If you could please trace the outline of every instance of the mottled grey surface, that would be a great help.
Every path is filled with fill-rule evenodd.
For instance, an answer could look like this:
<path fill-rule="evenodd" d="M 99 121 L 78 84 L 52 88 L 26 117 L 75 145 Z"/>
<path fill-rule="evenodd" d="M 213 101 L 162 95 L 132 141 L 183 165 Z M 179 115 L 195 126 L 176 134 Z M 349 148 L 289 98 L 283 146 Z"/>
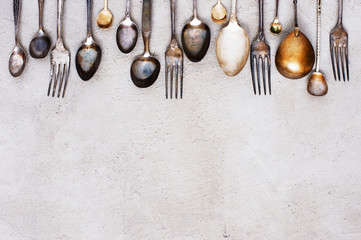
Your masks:
<path fill-rule="evenodd" d="M 170 13 L 168 0 L 154 0 L 151 48 L 163 65 L 158 81 L 149 89 L 138 89 L 132 83 L 129 72 L 132 60 L 144 51 L 141 37 L 132 54 L 124 55 L 118 49 L 115 39 L 116 27 L 124 17 L 125 1 L 109 0 L 109 7 L 115 16 L 113 28 L 103 31 L 94 26 L 94 35 L 103 49 L 103 58 L 99 70 L 91 81 L 85 83 L 77 76 L 74 57 L 86 34 L 86 1 L 67 0 L 65 6 L 65 42 L 72 53 L 72 65 L 66 99 L 55 99 L 46 97 L 49 75 L 49 57 L 43 60 L 30 59 L 22 76 L 14 80 L 7 70 L 9 55 L 14 45 L 13 28 L 12 1 L 1 1 L 0 57 L 0 239 L 5 240 L 104 240 L 218 240 L 222 239 L 243 240 L 361 240 L 361 80 L 361 33 L 359 29 L 361 4 L 359 0 L 345 1 L 345 25 L 350 35 L 351 80 L 347 84 L 333 81 L 329 57 L 328 34 L 336 23 L 337 0 L 323 1 L 322 50 L 321 68 L 328 80 L 329 94 L 322 98 L 311 97 L 306 91 L 307 79 L 293 81 L 282 78 L 273 64 L 273 97 L 253 96 L 249 65 L 235 78 L 226 77 L 218 65 L 215 54 L 215 40 L 221 26 L 210 21 L 210 11 L 216 0 L 199 0 L 199 16 L 211 27 L 212 39 L 208 55 L 198 65 L 185 60 L 185 91 L 183 101 L 166 101 L 164 94 L 164 53 L 170 41 Z M 238 16 L 242 26 L 249 32 L 252 42 L 255 38 L 258 26 L 257 4 L 255 0 L 239 0 Z M 37 1 L 26 1 L 23 6 L 21 40 L 26 49 L 37 29 Z M 299 21 L 301 30 L 315 43 L 316 1 L 299 0 Z M 285 30 L 280 37 L 272 36 L 267 31 L 266 38 L 271 45 L 273 58 L 281 39 L 292 30 L 293 21 L 292 2 L 281 1 L 280 18 Z M 56 1 L 45 2 L 45 28 L 54 41 L 56 37 Z M 179 0 L 178 4 L 177 23 L 178 40 L 183 26 L 192 17 L 191 0 Z M 272 22 L 274 15 L 274 0 L 265 2 L 265 14 L 266 27 Z M 132 15 L 137 24 L 141 24 L 141 2 L 137 0 L 133 2 Z M 103 1 L 94 1 L 94 19 L 103 6 Z M 230 0 L 222 1 L 230 12 Z"/>

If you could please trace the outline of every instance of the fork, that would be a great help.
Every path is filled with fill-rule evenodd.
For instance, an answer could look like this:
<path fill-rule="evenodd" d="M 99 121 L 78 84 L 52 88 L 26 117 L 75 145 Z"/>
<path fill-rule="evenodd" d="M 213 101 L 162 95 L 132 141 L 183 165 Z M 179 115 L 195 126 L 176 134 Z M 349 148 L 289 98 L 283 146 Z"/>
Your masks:
<path fill-rule="evenodd" d="M 175 98 L 177 99 L 179 93 L 181 100 L 183 97 L 183 52 L 178 45 L 178 43 L 175 37 L 175 0 L 171 0 L 171 32 L 172 30 L 171 42 L 165 54 L 165 60 L 166 64 L 165 77 L 166 99 L 168 99 L 168 94 L 172 100 L 173 94 L 173 84 L 174 86 Z M 173 83 L 174 74 L 175 76 L 175 82 Z M 169 78 L 170 74 L 170 84 L 168 84 Z M 178 83 L 180 78 L 180 84 Z"/>
<path fill-rule="evenodd" d="M 257 38 L 252 44 L 250 53 L 251 65 L 252 79 L 254 94 L 257 94 L 256 86 L 257 85 L 259 95 L 261 95 L 261 90 L 260 63 L 262 66 L 262 76 L 263 82 L 264 94 L 267 95 L 266 72 L 266 65 L 267 63 L 268 83 L 268 87 L 270 96 L 271 94 L 271 63 L 270 58 L 271 54 L 269 45 L 265 42 L 264 27 L 264 14 L 263 12 L 264 0 L 259 0 L 259 30 Z M 255 69 L 257 72 L 257 84 L 256 84 Z M 256 67 L 255 65 L 256 62 Z"/>
<path fill-rule="evenodd" d="M 56 91 L 58 99 L 62 95 L 63 99 L 64 98 L 68 81 L 70 66 L 70 53 L 64 46 L 62 35 L 62 20 L 63 16 L 64 0 L 58 0 L 57 19 L 57 39 L 56 44 L 51 53 L 51 67 L 50 80 L 48 90 L 48 96 L 56 97 Z M 58 83 L 59 80 L 59 85 Z"/>
<path fill-rule="evenodd" d="M 345 68 L 346 66 L 347 81 L 349 81 L 349 69 L 348 46 L 348 34 L 343 27 L 342 23 L 343 13 L 343 0 L 339 0 L 338 22 L 335 28 L 331 31 L 330 36 L 330 44 L 331 58 L 334 77 L 337 82 L 337 77 L 338 75 L 338 80 L 341 81 L 341 69 L 342 71 L 343 80 L 346 81 L 345 72 Z M 336 62 L 336 68 L 335 66 L 335 60 Z M 337 68 L 337 76 L 336 74 L 336 70 Z"/>

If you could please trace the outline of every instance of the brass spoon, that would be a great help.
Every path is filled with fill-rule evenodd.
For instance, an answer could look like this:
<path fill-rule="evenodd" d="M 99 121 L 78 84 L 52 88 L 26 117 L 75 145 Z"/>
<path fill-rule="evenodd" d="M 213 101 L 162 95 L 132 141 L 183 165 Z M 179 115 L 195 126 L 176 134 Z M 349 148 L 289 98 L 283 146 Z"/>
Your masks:
<path fill-rule="evenodd" d="M 25 52 L 20 44 L 19 37 L 19 27 L 21 6 L 21 0 L 14 0 L 13 3 L 14 16 L 15 34 L 15 40 L 16 44 L 11 54 L 9 61 L 9 70 L 12 76 L 16 77 L 20 76 L 24 69 L 26 64 L 27 57 L 26 52 Z"/>
<path fill-rule="evenodd" d="M 112 24 L 113 20 L 113 16 L 109 9 L 108 8 L 108 0 L 104 0 L 104 7 L 102 11 L 98 14 L 97 19 L 97 24 L 99 27 L 100 28 L 106 29 L 110 27 Z"/>
<path fill-rule="evenodd" d="M 282 26 L 279 20 L 278 15 L 279 0 L 276 0 L 276 15 L 274 20 L 270 27 L 270 29 L 271 33 L 278 34 L 280 34 L 282 31 Z"/>
<path fill-rule="evenodd" d="M 211 17 L 214 22 L 218 23 L 222 23 L 226 21 L 227 19 L 227 12 L 225 8 L 221 2 L 221 0 L 218 0 L 217 4 L 214 6 L 211 12 Z"/>
<path fill-rule="evenodd" d="M 116 37 L 116 41 L 119 49 L 124 53 L 129 53 L 133 50 L 136 45 L 138 37 L 138 28 L 136 24 L 131 20 L 130 13 L 130 0 L 127 0 L 126 5 L 126 15 L 125 19 L 121 22 L 117 30 Z"/>
<path fill-rule="evenodd" d="M 324 76 L 320 71 L 319 69 L 320 61 L 320 44 L 321 24 L 321 0 L 318 0 L 317 13 L 317 35 L 316 56 L 316 65 L 315 72 L 310 76 L 307 89 L 310 94 L 314 96 L 323 96 L 327 94 L 328 90 L 328 86 Z"/>
<path fill-rule="evenodd" d="M 29 48 L 30 55 L 34 58 L 38 59 L 45 58 L 47 55 L 50 49 L 51 45 L 51 41 L 47 34 L 43 31 L 43 18 L 44 0 L 40 0 L 38 1 L 39 9 L 39 30 L 34 37 L 30 43 Z"/>
<path fill-rule="evenodd" d="M 142 25 L 142 32 L 144 44 L 144 51 L 143 55 L 139 57 L 132 63 L 131 70 L 131 77 L 133 82 L 137 87 L 144 88 L 150 87 L 157 79 L 160 71 L 160 62 L 151 55 L 149 49 L 149 43 L 151 31 L 151 0 L 143 0 Z"/>
<path fill-rule="evenodd" d="M 197 14 L 197 1 L 193 0 L 193 9 L 194 15 L 192 20 L 183 28 L 182 35 L 182 44 L 184 48 L 185 53 L 190 60 L 194 62 L 198 62 L 202 60 L 206 54 L 208 50 L 210 43 L 210 30 L 208 25 L 199 20 Z"/>
<path fill-rule="evenodd" d="M 311 71 L 315 61 L 315 54 L 312 45 L 306 36 L 299 30 L 297 18 L 297 0 L 293 0 L 294 4 L 295 25 L 295 29 L 286 37 L 280 45 L 277 51 L 275 60 L 276 66 L 281 75 L 287 78 L 292 79 L 298 79 L 306 76 Z"/>
<path fill-rule="evenodd" d="M 86 81 L 92 78 L 99 66 L 101 61 L 101 50 L 98 44 L 94 40 L 92 36 L 91 17 L 92 0 L 87 0 L 87 38 L 83 45 L 79 49 L 76 56 L 76 68 L 79 75 L 82 80 Z"/>

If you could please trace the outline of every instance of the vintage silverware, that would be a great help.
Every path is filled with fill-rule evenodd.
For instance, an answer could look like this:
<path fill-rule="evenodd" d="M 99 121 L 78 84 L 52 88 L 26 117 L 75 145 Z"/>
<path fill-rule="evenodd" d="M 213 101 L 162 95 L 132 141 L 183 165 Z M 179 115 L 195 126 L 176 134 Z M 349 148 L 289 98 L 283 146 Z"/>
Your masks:
<path fill-rule="evenodd" d="M 338 80 L 341 81 L 341 69 L 342 71 L 343 80 L 346 81 L 346 77 L 347 76 L 347 81 L 349 81 L 349 68 L 348 45 L 348 34 L 345 30 L 343 26 L 343 0 L 339 0 L 338 21 L 336 27 L 331 31 L 330 36 L 330 47 L 332 64 L 333 74 L 336 81 L 338 75 Z M 346 75 L 345 77 L 345 67 L 346 69 Z M 336 74 L 336 68 L 337 70 L 337 75 Z M 336 61 L 336 66 L 334 65 Z"/>
<path fill-rule="evenodd" d="M 52 51 L 50 56 L 51 62 L 51 67 L 50 80 L 48 90 L 48 96 L 55 97 L 57 92 L 58 99 L 61 95 L 64 98 L 66 91 L 68 80 L 70 68 L 70 53 L 64 46 L 62 35 L 62 23 L 64 4 L 64 0 L 57 0 L 57 40 L 55 46 Z M 58 89 L 56 92 L 57 87 Z"/>
<path fill-rule="evenodd" d="M 202 60 L 206 54 L 208 50 L 210 43 L 210 30 L 207 24 L 204 23 L 198 19 L 197 8 L 197 0 L 193 0 L 193 10 L 194 14 L 193 18 L 189 23 L 184 26 L 182 33 L 182 43 L 186 56 L 193 62 L 198 62 Z"/>
<path fill-rule="evenodd" d="M 257 94 L 256 88 L 255 69 L 257 73 L 257 80 L 258 92 L 261 96 L 261 90 L 260 71 L 262 71 L 262 75 L 263 83 L 264 94 L 267 95 L 266 72 L 267 70 L 268 80 L 268 88 L 270 96 L 271 94 L 271 56 L 270 49 L 269 45 L 265 42 L 264 25 L 264 0 L 259 0 L 259 30 L 258 35 L 256 41 L 252 43 L 251 48 L 250 59 L 251 65 L 252 79 L 254 94 Z M 256 64 L 256 69 L 254 68 Z"/>
<path fill-rule="evenodd" d="M 299 30 L 297 16 L 297 0 L 293 0 L 294 6 L 294 12 L 295 28 L 282 42 L 277 50 L 275 63 L 278 70 L 284 77 L 291 79 L 298 79 L 304 77 L 309 74 L 313 67 L 315 60 L 315 54 L 312 45 L 306 36 Z"/>
<path fill-rule="evenodd" d="M 129 53 L 133 50 L 136 45 L 138 37 L 138 28 L 136 24 L 131 20 L 130 11 L 130 0 L 127 0 L 126 5 L 126 15 L 125 19 L 121 22 L 117 30 L 116 37 L 116 41 L 119 49 L 124 53 Z"/>
<path fill-rule="evenodd" d="M 249 37 L 247 33 L 238 23 L 236 14 L 236 10 L 237 0 L 232 0 L 232 14 L 231 12 L 229 23 L 226 27 L 222 29 L 217 38 L 216 45 L 216 49 L 217 59 L 223 71 L 229 76 L 234 76 L 238 74 L 244 67 L 247 61 L 250 51 L 250 42 Z"/>
<path fill-rule="evenodd" d="M 212 8 L 211 15 L 212 20 L 217 23 L 222 23 L 226 21 L 227 19 L 227 11 L 221 2 L 221 0 L 218 0 L 216 5 Z"/>
<path fill-rule="evenodd" d="M 30 55 L 34 58 L 38 59 L 45 58 L 47 55 L 50 49 L 51 45 L 51 41 L 48 35 L 44 32 L 43 27 L 43 18 L 44 0 L 38 0 L 39 10 L 39 29 L 38 31 L 30 43 L 29 49 Z"/>
<path fill-rule="evenodd" d="M 25 52 L 20 43 L 19 36 L 19 28 L 21 9 L 21 0 L 14 0 L 13 3 L 14 22 L 15 28 L 15 46 L 13 50 L 9 59 L 9 70 L 12 76 L 16 77 L 20 76 L 26 66 L 27 58 L 26 52 Z"/>
<path fill-rule="evenodd" d="M 181 99 L 183 96 L 183 53 L 179 46 L 175 36 L 175 0 L 171 0 L 171 42 L 165 54 L 166 69 L 165 75 L 165 79 L 166 99 L 168 99 L 168 92 L 170 92 L 170 96 L 171 100 L 173 96 L 173 85 L 175 90 L 175 98 L 178 99 L 178 91 Z M 168 85 L 169 73 L 170 75 L 170 83 L 168 87 Z M 174 85 L 173 82 L 173 78 L 175 74 L 175 80 Z M 178 83 L 180 78 L 180 84 Z"/>
<path fill-rule="evenodd" d="M 108 0 L 104 0 L 104 7 L 98 15 L 97 18 L 97 26 L 98 24 L 99 28 L 106 29 L 110 27 L 111 27 L 113 20 L 113 16 L 111 12 L 108 8 Z"/>
<path fill-rule="evenodd" d="M 282 26 L 279 20 L 278 15 L 279 4 L 279 0 L 276 0 L 276 15 L 274 20 L 270 27 L 270 29 L 271 33 L 278 34 L 280 34 L 282 31 Z"/>
<path fill-rule="evenodd" d="M 323 96 L 327 94 L 328 90 L 328 86 L 324 76 L 320 71 L 320 55 L 321 25 L 321 0 L 317 0 L 317 33 L 316 54 L 316 65 L 315 72 L 310 76 L 307 89 L 310 94 L 316 96 Z"/>
<path fill-rule="evenodd" d="M 139 57 L 132 63 L 131 70 L 131 77 L 133 82 L 137 87 L 144 88 L 150 87 L 157 79 L 160 71 L 160 64 L 158 60 L 152 56 L 149 49 L 149 45 L 151 32 L 151 0 L 143 0 L 142 23 L 142 32 L 144 44 L 144 51 L 143 55 Z"/>
<path fill-rule="evenodd" d="M 84 43 L 78 50 L 76 57 L 76 68 L 79 75 L 82 80 L 86 81 L 91 79 L 96 72 L 100 64 L 102 54 L 101 49 L 93 38 L 92 33 L 92 19 L 91 21 L 92 13 L 91 15 L 92 7 L 92 0 L 87 0 L 87 37 Z"/>

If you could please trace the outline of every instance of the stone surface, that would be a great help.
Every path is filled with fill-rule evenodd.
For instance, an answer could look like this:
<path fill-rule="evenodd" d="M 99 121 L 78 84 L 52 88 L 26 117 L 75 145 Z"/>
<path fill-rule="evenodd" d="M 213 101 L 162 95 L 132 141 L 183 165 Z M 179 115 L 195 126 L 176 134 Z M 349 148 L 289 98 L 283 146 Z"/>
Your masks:
<path fill-rule="evenodd" d="M 94 35 L 103 49 L 103 59 L 98 71 L 92 80 L 84 82 L 77 76 L 74 57 L 86 34 L 86 1 L 65 1 L 65 41 L 72 54 L 71 72 L 66 99 L 53 99 L 46 96 L 49 77 L 49 58 L 38 60 L 30 59 L 24 72 L 19 78 L 13 79 L 7 69 L 9 55 L 14 45 L 12 1 L 4 1 L 1 9 L 0 56 L 0 233 L 2 240 L 70 240 L 81 239 L 138 240 L 142 239 L 197 240 L 217 240 L 221 239 L 244 240 L 268 239 L 273 240 L 357 240 L 361 239 L 361 107 L 360 82 L 361 68 L 361 33 L 357 24 L 360 20 L 361 1 L 357 0 L 345 1 L 345 14 L 344 23 L 350 35 L 351 82 L 334 82 L 331 70 L 328 40 L 328 34 L 336 23 L 337 1 L 323 1 L 322 48 L 321 68 L 328 80 L 329 92 L 326 97 L 316 98 L 307 93 L 307 78 L 296 81 L 283 79 L 272 64 L 273 97 L 253 96 L 249 63 L 237 77 L 226 77 L 218 65 L 215 54 L 215 39 L 222 26 L 211 21 L 210 12 L 216 0 L 199 0 L 199 15 L 211 28 L 212 40 L 209 52 L 203 61 L 196 65 L 185 59 L 185 98 L 181 101 L 166 101 L 164 95 L 164 53 L 170 41 L 170 13 L 168 0 L 154 0 L 151 49 L 162 63 L 162 68 L 158 81 L 149 89 L 138 89 L 133 85 L 129 73 L 132 60 L 144 51 L 141 37 L 132 54 L 124 55 L 118 50 L 115 39 L 116 27 L 124 17 L 125 1 L 109 1 L 109 7 L 115 16 L 113 26 L 108 30 L 99 30 L 95 25 L 95 17 L 102 8 L 103 1 L 95 1 L 93 11 Z M 21 40 L 26 49 L 37 28 L 37 1 L 23 1 Z M 238 18 L 253 42 L 258 28 L 257 2 L 240 0 L 238 6 Z M 299 21 L 301 30 L 315 43 L 316 1 L 299 1 Z M 272 36 L 267 30 L 266 37 L 271 46 L 273 58 L 280 41 L 292 30 L 293 20 L 292 1 L 281 1 L 280 18 L 285 30 L 280 37 Z M 45 1 L 45 29 L 55 42 L 56 34 L 56 1 Z M 192 15 L 191 0 L 178 1 L 177 24 L 178 37 L 183 26 Z M 265 24 L 267 29 L 274 16 L 274 1 L 265 1 Z M 138 25 L 141 21 L 141 1 L 133 1 L 132 14 Z M 229 12 L 230 1 L 223 0 Z"/>

